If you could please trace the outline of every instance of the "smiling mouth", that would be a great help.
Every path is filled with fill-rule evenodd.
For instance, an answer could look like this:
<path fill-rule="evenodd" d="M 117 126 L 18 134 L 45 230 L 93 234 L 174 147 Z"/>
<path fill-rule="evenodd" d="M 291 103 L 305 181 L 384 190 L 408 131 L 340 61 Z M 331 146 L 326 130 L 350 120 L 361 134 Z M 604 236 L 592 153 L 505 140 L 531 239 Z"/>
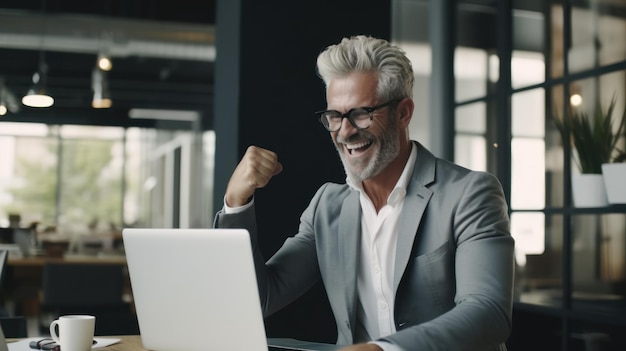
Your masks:
<path fill-rule="evenodd" d="M 364 142 L 348 144 L 345 144 L 347 150 L 350 155 L 358 154 L 363 152 L 369 148 L 370 145 L 371 147 L 372 142 L 370 141 L 364 141 Z"/>

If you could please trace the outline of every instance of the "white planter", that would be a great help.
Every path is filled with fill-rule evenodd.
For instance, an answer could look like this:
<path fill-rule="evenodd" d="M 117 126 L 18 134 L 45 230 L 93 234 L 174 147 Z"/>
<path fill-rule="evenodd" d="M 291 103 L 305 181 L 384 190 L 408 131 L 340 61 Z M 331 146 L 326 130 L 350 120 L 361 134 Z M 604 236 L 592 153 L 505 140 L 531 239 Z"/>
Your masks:
<path fill-rule="evenodd" d="M 626 163 L 608 163 L 602 165 L 602 169 L 604 180 L 608 201 L 611 204 L 626 204 Z"/>
<path fill-rule="evenodd" d="M 572 177 L 572 190 L 573 202 L 575 207 L 603 207 L 609 205 L 606 190 L 604 183 L 604 178 L 602 174 L 574 174 Z"/>

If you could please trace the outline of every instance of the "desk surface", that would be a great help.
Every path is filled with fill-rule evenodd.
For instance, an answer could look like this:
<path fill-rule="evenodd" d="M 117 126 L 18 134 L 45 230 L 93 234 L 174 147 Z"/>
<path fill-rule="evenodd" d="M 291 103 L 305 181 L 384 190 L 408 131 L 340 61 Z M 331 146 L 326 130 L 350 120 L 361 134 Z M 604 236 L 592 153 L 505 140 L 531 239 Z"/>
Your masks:
<path fill-rule="evenodd" d="M 143 348 L 140 336 L 138 335 L 125 335 L 121 336 L 103 336 L 103 338 L 115 338 L 122 339 L 117 343 L 107 347 L 97 349 L 97 350 L 108 351 L 148 351 Z M 8 343 L 15 341 L 22 340 L 24 339 L 8 339 Z"/>
<path fill-rule="evenodd" d="M 282 346 L 275 348 L 269 347 L 270 350 L 277 349 L 281 349 L 285 348 L 290 350 L 311 349 L 317 350 L 336 351 L 341 349 L 341 346 L 333 344 L 328 344 L 303 341 L 292 339 L 272 338 L 268 339 L 268 343 L 272 342 Z M 120 336 L 96 336 L 96 337 L 121 339 L 120 341 L 110 346 L 96 349 L 96 350 L 109 351 L 150 351 L 144 348 L 139 335 L 124 335 Z M 8 343 L 15 341 L 23 340 L 25 339 L 8 339 Z"/>
<path fill-rule="evenodd" d="M 105 348 L 104 348 L 98 350 L 115 351 L 147 351 L 143 347 L 140 336 L 138 335 L 126 335 L 122 336 L 114 336 L 114 338 L 121 338 L 121 341 L 115 344 Z"/>

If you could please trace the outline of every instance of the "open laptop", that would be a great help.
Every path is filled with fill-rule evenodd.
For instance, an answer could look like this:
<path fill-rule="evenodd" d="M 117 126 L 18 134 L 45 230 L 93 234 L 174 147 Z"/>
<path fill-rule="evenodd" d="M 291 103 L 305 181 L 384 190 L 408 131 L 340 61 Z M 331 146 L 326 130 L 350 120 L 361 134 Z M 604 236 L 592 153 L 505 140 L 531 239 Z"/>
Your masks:
<path fill-rule="evenodd" d="M 266 336 L 256 281 L 249 234 L 244 229 L 150 229 L 128 228 L 123 230 L 123 239 L 142 342 L 145 349 L 157 351 L 201 351 L 208 350 L 233 351 L 310 350 L 329 351 L 340 349 L 335 345 L 306 342 L 290 339 L 269 339 L 269 345 Z"/>
<path fill-rule="evenodd" d="M 0 326 L 0 351 L 9 351 L 7 342 L 2 328 Z"/>

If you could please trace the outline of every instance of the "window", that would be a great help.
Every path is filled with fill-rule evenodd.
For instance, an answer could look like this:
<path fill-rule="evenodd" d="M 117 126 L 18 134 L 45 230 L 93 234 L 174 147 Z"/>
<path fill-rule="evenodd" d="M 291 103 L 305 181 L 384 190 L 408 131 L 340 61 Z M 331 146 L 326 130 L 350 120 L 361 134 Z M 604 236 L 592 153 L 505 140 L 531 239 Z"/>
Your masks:
<path fill-rule="evenodd" d="M 454 161 L 471 169 L 484 170 L 498 175 L 510 203 L 511 231 L 516 240 L 516 260 L 517 264 L 513 330 L 509 343 L 513 349 L 534 349 L 539 337 L 543 346 L 554 350 L 584 349 L 585 340 L 598 343 L 604 349 L 623 349 L 626 342 L 623 332 L 626 322 L 622 312 L 626 295 L 626 204 L 616 204 L 594 208 L 577 208 L 572 200 L 571 178 L 579 172 L 576 162 L 577 154 L 555 126 L 554 119 L 571 107 L 592 112 L 599 104 L 606 109 L 612 98 L 616 98 L 616 115 L 621 115 L 626 104 L 626 2 L 601 0 L 581 1 L 538 1 L 516 0 L 509 2 L 477 0 L 460 0 L 451 3 L 450 8 L 438 5 L 439 17 L 457 25 L 452 39 L 431 34 L 427 39 L 415 40 L 424 29 L 422 22 L 409 19 L 418 16 L 406 10 L 419 5 L 426 14 L 434 2 L 413 0 L 393 2 L 402 9 L 394 18 L 394 35 L 403 39 L 402 44 L 409 47 L 417 42 L 425 47 L 443 44 L 428 42 L 429 38 L 454 41 L 454 67 L 436 67 L 441 62 L 432 62 L 432 71 L 454 70 L 454 87 L 445 82 L 454 93 L 455 105 L 443 108 L 443 115 L 431 116 L 422 126 L 446 116 L 453 109 L 454 135 L 429 133 L 425 141 L 441 138 L 454 145 Z M 626 148 L 626 138 L 622 138 L 619 145 Z M 428 85 L 419 92 L 428 92 Z"/>
<path fill-rule="evenodd" d="M 127 226 L 162 227 L 197 227 L 210 225 L 214 139 L 213 132 L 209 131 L 200 136 L 188 131 L 169 131 L 150 129 L 62 125 L 45 125 L 26 123 L 0 123 L 0 157 L 3 163 L 0 172 L 0 227 L 9 226 L 9 215 L 19 215 L 22 227 L 37 223 L 39 230 L 47 230 L 64 236 L 116 232 Z"/>

